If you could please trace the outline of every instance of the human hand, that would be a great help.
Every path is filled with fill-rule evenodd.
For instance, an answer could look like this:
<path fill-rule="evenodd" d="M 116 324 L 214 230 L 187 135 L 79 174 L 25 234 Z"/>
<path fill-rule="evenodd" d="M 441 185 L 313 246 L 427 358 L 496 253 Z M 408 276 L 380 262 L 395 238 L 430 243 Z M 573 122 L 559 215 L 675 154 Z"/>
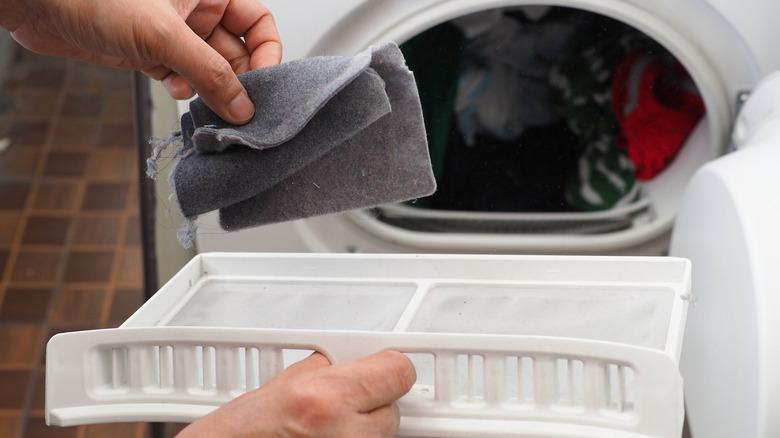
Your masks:
<path fill-rule="evenodd" d="M 176 438 L 227 437 L 255 438 L 264 437 L 394 437 L 401 418 L 394 402 L 410 390 L 416 379 L 415 369 L 407 357 L 398 352 L 386 351 L 348 364 L 331 366 L 324 356 L 317 353 L 294 365 L 259 389 L 243 395 L 185 428 Z"/>
<path fill-rule="evenodd" d="M 19 43 L 30 50 L 43 54 L 67 57 L 117 68 L 139 70 L 162 82 L 174 99 L 187 99 L 196 90 L 207 104 L 225 120 L 237 124 L 248 122 L 254 114 L 255 107 L 235 75 L 251 70 L 280 63 L 282 53 L 280 39 L 271 13 L 256 0 L 2 0 L 4 4 L 0 9 L 0 25 L 8 29 Z"/>

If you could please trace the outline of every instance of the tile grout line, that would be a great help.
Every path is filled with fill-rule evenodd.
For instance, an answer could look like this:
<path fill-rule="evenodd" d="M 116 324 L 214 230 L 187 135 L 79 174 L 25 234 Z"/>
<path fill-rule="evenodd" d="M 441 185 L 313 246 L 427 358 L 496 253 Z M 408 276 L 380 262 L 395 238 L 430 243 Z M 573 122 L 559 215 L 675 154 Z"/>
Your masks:
<path fill-rule="evenodd" d="M 63 84 L 55 104 L 56 109 L 51 118 L 47 134 L 41 149 L 41 155 L 27 196 L 26 203 L 20 222 L 19 234 L 15 240 L 17 256 L 21 253 L 23 237 L 27 222 L 32 213 L 37 190 L 44 175 L 48 154 L 52 148 L 51 144 L 55 129 L 59 121 L 59 113 L 64 103 L 66 88 Z M 47 311 L 42 323 L 38 325 L 40 331 L 37 348 L 33 357 L 33 362 L 22 412 L 19 432 L 21 437 L 25 436 L 32 406 L 36 392 L 37 386 L 40 382 L 40 370 L 41 356 L 45 350 L 43 343 L 48 337 L 48 321 L 59 297 L 56 279 L 48 286 L 51 292 Z M 61 262 L 60 271 L 64 266 L 64 251 L 60 250 L 60 257 Z M 70 63 L 67 64 L 66 76 L 70 74 Z M 14 259 L 14 269 L 16 261 Z M 9 282 L 13 281 L 9 277 Z"/>
<path fill-rule="evenodd" d="M 93 145 L 91 151 L 88 155 L 86 170 L 78 182 L 78 193 L 76 197 L 76 202 L 72 210 L 72 215 L 75 219 L 71 225 L 69 235 L 64 246 L 65 261 L 61 268 L 60 280 L 58 286 L 57 301 L 61 297 L 66 285 L 90 288 L 91 287 L 99 287 L 106 296 L 103 301 L 103 306 L 110 300 L 111 283 L 99 282 L 89 282 L 67 283 L 64 278 L 64 272 L 67 266 L 67 257 L 74 249 L 87 250 L 91 249 L 105 251 L 116 250 L 117 245 L 90 245 L 80 246 L 74 242 L 78 221 L 83 217 L 108 217 L 118 219 L 120 224 L 119 238 L 123 235 L 122 228 L 125 216 L 125 211 L 119 212 L 113 211 L 81 212 L 79 201 L 83 201 L 86 191 L 86 187 L 91 181 L 89 174 L 90 165 L 95 156 L 98 145 Z M 53 313 L 56 307 L 56 301 L 52 301 L 48 318 L 46 337 L 51 329 Z M 80 426 L 76 431 L 76 437 L 83 437 L 86 433 L 86 426 Z M 116 253 L 112 265 L 112 271 L 118 272 L 111 275 L 118 275 L 119 267 L 115 264 L 119 263 Z M 31 408 L 27 411 L 28 415 L 39 412 Z M 102 315 L 98 323 L 104 326 Z M 71 324 L 64 324 L 65 328 Z M 41 383 L 40 378 L 36 384 Z M 34 387 L 33 396 L 36 392 Z M 74 329 L 76 324 L 74 321 Z"/>
<path fill-rule="evenodd" d="M 75 249 L 81 251 L 108 252 L 114 251 L 116 248 L 116 244 L 108 244 L 78 243 L 74 242 L 71 246 L 71 249 Z M 24 247 L 25 251 L 36 253 L 36 252 L 43 253 L 49 253 L 58 250 L 58 248 L 62 248 L 62 245 L 48 244 L 25 244 Z M 13 284 L 26 283 L 36 283 L 33 281 L 17 281 Z"/>
<path fill-rule="evenodd" d="M 8 246 L 8 254 L 4 271 L 0 273 L 0 306 L 3 303 L 7 290 L 10 285 L 16 260 L 26 223 L 26 214 L 31 205 L 34 184 L 39 170 L 44 157 L 45 144 L 48 139 L 44 139 L 44 144 L 40 146 L 39 152 L 41 155 L 36 164 L 36 168 L 32 175 L 23 182 L 28 183 L 28 189 L 24 204 L 20 210 L 11 210 L 19 213 L 13 237 Z M 9 116 L 9 124 L 8 131 L 16 122 L 16 114 Z M 18 96 L 20 90 L 18 89 L 13 91 L 14 98 Z M 17 68 L 27 68 L 27 66 L 23 65 Z M 51 126 L 49 126 L 50 131 L 47 136 L 51 135 Z M 21 179 L 14 179 L 20 182 Z"/>
<path fill-rule="evenodd" d="M 27 222 L 32 213 L 36 191 L 43 176 L 47 160 L 48 154 L 51 149 L 51 143 L 56 125 L 59 121 L 59 111 L 63 105 L 65 97 L 65 86 L 63 85 L 54 104 L 56 108 L 49 121 L 48 131 L 42 144 L 40 150 L 41 156 L 31 179 L 24 206 L 20 212 L 21 213 L 12 245 L 12 249 L 6 268 L 8 274 L 4 280 L 3 285 L 4 288 L 13 283 L 13 274 L 22 246 L 23 236 L 26 229 Z M 70 71 L 70 64 L 68 64 L 68 68 L 65 74 L 68 75 Z M 25 50 L 17 46 L 15 50 Z M 18 94 L 19 90 L 14 91 Z"/>
<path fill-rule="evenodd" d="M 42 376 L 45 369 L 42 365 L 42 357 L 45 352 L 45 343 L 54 324 L 53 317 L 67 284 L 65 277 L 70 253 L 74 250 L 115 252 L 109 283 L 103 282 L 72 283 L 79 286 L 96 287 L 101 286 L 105 294 L 99 323 L 104 326 L 110 322 L 110 312 L 119 284 L 124 252 L 136 246 L 126 242 L 130 227 L 130 218 L 138 215 L 131 208 L 133 187 L 138 185 L 137 178 L 132 178 L 128 181 L 104 181 L 127 184 L 127 200 L 122 210 L 106 211 L 81 211 L 81 207 L 89 182 L 103 182 L 92 179 L 90 171 L 98 153 L 100 135 L 86 148 L 63 150 L 84 153 L 84 171 L 79 178 L 46 175 L 46 168 L 50 154 L 64 149 L 55 145 L 57 128 L 67 118 L 63 111 L 68 95 L 79 91 L 72 87 L 77 68 L 73 61 L 66 61 L 62 84 L 52 100 L 53 112 L 41 118 L 41 123 L 47 122 L 47 132 L 37 151 L 40 155 L 30 178 L 24 181 L 29 185 L 25 201 L 20 210 L 10 210 L 17 218 L 13 236 L 8 247 L 8 259 L 0 283 L 0 304 L 4 297 L 6 288 L 16 284 L 23 288 L 39 287 L 49 289 L 50 293 L 46 314 L 40 322 L 24 324 L 35 326 L 40 332 L 35 346 L 32 366 L 19 363 L 18 369 L 31 373 L 26 385 L 22 409 L 0 410 L 2 416 L 17 415 L 20 422 L 17 435 L 24 436 L 31 418 L 40 418 L 41 410 L 33 407 L 38 390 L 44 382 Z M 24 234 L 32 216 L 39 217 L 71 217 L 63 245 L 24 245 Z M 23 251 L 46 253 L 59 252 L 59 265 L 51 281 L 13 280 L 13 275 Z M 117 241 L 114 245 L 79 245 L 74 242 L 78 224 L 81 217 L 105 217 L 116 218 L 119 222 Z M 40 188 L 47 184 L 55 186 L 64 183 L 74 185 L 74 201 L 69 209 L 35 209 Z M 145 436 L 148 426 L 140 422 L 135 431 L 135 436 Z M 104 125 L 112 120 L 104 120 L 101 113 L 95 127 L 99 135 Z M 78 427 L 75 432 L 77 437 L 84 437 L 87 431 L 86 427 Z M 33 88 L 25 83 L 15 93 Z M 8 324 L 0 322 L 1 327 L 21 324 Z"/>
<path fill-rule="evenodd" d="M 60 252 L 60 264 L 52 282 L 51 297 L 44 321 L 40 326 L 41 333 L 38 341 L 33 368 L 31 372 L 32 378 L 28 387 L 20 431 L 22 437 L 25 435 L 28 423 L 32 417 L 34 399 L 39 385 L 44 384 L 41 374 L 46 370 L 41 365 L 42 357 L 45 353 L 45 345 L 51 326 L 51 319 L 60 297 L 67 263 L 68 247 L 75 231 L 75 222 L 71 221 L 68 228 L 65 239 Z M 49 130 L 42 152 L 42 159 L 38 164 L 38 168 L 27 201 L 24 217 L 25 224 L 32 214 L 34 197 L 41 183 L 45 178 L 45 168 L 50 152 L 54 149 L 53 145 L 55 129 L 59 123 L 73 72 L 73 62 L 68 60 L 65 78 L 56 103 L 56 110 L 51 119 Z M 19 236 L 19 250 L 21 250 L 21 236 Z M 78 208 L 78 198 L 74 208 Z M 79 185 L 84 183 L 80 180 Z"/>
<path fill-rule="evenodd" d="M 114 251 L 116 255 L 112 269 L 109 285 L 110 292 L 104 304 L 101 314 L 101 325 L 105 327 L 110 323 L 110 310 L 116 297 L 118 286 L 118 277 L 125 254 L 125 250 L 127 249 L 126 240 L 129 224 L 129 219 L 132 215 L 131 204 L 133 200 L 129 193 L 134 190 L 135 182 L 131 180 L 128 185 L 127 195 L 118 233 L 117 240 Z"/>
<path fill-rule="evenodd" d="M 21 251 L 23 236 L 32 207 L 36 188 L 45 165 L 49 142 L 53 132 L 57 115 L 56 110 L 49 120 L 48 131 L 39 150 L 40 155 L 34 171 L 30 178 L 25 202 L 20 212 L 6 268 L 6 274 L 3 279 L 3 291 L 13 283 L 13 273 Z M 35 383 L 39 377 L 38 367 L 40 360 L 40 347 L 38 346 L 34 351 L 32 363 L 26 369 L 29 374 L 24 401 L 19 414 L 20 425 L 19 423 L 18 436 L 24 436 L 29 415 L 29 408 L 34 392 Z M 63 90 L 61 89 L 54 104 L 58 109 L 64 98 Z M 40 332 L 37 341 L 40 345 L 43 335 L 43 324 L 36 324 Z M 15 90 L 14 95 L 18 96 L 20 90 Z M 49 307 L 54 294 L 51 292 Z M 12 122 L 17 122 L 15 114 Z"/>
<path fill-rule="evenodd" d="M 114 300 L 118 286 L 118 279 L 121 269 L 124 256 L 125 244 L 126 237 L 129 224 L 128 221 L 131 212 L 129 211 L 132 198 L 130 194 L 133 189 L 133 180 L 131 177 L 130 181 L 112 181 L 128 184 L 124 207 L 121 213 L 118 213 L 119 219 L 119 228 L 117 234 L 117 240 L 113 247 L 114 257 L 112 264 L 112 268 L 107 287 L 105 288 L 106 296 L 103 301 L 100 315 L 99 322 L 101 328 L 107 327 L 110 322 L 110 310 Z M 87 426 L 80 426 L 77 431 L 77 438 L 86 438 Z M 89 175 L 87 174 L 84 179 L 89 180 Z M 137 430 L 136 436 L 140 434 Z"/>

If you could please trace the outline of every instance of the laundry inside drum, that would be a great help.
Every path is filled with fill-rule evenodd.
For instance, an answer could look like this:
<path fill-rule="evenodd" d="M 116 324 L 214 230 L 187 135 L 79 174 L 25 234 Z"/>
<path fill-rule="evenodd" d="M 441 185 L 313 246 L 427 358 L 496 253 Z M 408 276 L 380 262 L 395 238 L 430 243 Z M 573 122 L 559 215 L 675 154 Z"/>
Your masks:
<path fill-rule="evenodd" d="M 681 62 L 653 38 L 618 20 L 574 8 L 529 6 L 495 9 L 456 18 L 424 31 L 401 45 L 410 69 L 414 72 L 421 98 L 432 162 L 439 189 L 433 196 L 400 205 L 381 207 L 373 212 L 379 220 L 402 228 L 431 232 L 476 232 L 547 234 L 565 232 L 577 234 L 601 234 L 619 231 L 653 219 L 653 204 L 642 186 L 664 175 L 705 115 L 705 105 L 694 81 Z M 500 217 L 508 213 L 520 216 Z"/>

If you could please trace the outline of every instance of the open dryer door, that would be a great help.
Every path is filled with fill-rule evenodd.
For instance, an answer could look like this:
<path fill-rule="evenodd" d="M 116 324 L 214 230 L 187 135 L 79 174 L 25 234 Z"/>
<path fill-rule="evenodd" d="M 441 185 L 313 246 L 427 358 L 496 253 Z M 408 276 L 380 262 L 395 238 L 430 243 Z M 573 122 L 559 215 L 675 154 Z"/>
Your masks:
<path fill-rule="evenodd" d="M 689 423 L 693 438 L 780 437 L 780 419 L 776 414 L 780 400 L 780 74 L 775 74 L 759 85 L 745 106 L 738 120 L 734 136 L 737 151 L 703 167 L 689 185 L 676 222 L 671 250 L 672 255 L 691 259 L 693 263 L 693 288 L 696 304 L 690 308 L 681 365 Z"/>

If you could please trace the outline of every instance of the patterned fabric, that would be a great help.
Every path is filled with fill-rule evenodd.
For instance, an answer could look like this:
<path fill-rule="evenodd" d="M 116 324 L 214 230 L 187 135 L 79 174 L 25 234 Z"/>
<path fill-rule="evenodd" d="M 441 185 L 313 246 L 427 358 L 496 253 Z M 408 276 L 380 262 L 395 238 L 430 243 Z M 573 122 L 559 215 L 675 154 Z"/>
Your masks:
<path fill-rule="evenodd" d="M 629 157 L 636 166 L 636 177 L 641 180 L 651 180 L 668 167 L 704 114 L 705 110 L 704 104 L 693 81 L 680 63 L 670 55 L 655 56 L 637 52 L 627 58 L 617 69 L 612 91 L 614 112 L 622 129 L 620 143 L 628 152 Z"/>
<path fill-rule="evenodd" d="M 633 28 L 620 24 L 605 23 L 592 31 L 582 33 L 591 37 L 579 40 L 571 49 L 569 60 L 555 67 L 550 75 L 550 83 L 557 92 L 557 109 L 572 131 L 585 144 L 585 151 L 579 160 L 578 169 L 566 185 L 566 200 L 576 209 L 584 211 L 597 211 L 610 209 L 629 203 L 637 197 L 639 190 L 635 176 L 635 168 L 628 156 L 627 151 L 619 146 L 621 127 L 613 109 L 611 96 L 615 70 L 629 54 L 638 51 L 650 54 L 664 52 L 660 46 Z"/>
<path fill-rule="evenodd" d="M 553 65 L 561 60 L 565 47 L 570 40 L 584 25 L 580 18 L 567 16 L 538 22 L 530 22 L 525 18 L 503 16 L 492 26 L 469 42 L 463 70 L 460 76 L 456 108 L 458 127 L 468 145 L 474 145 L 477 135 L 488 135 L 500 141 L 516 141 L 527 128 L 549 126 L 557 122 L 559 117 L 552 103 L 552 92 L 548 84 L 548 76 Z"/>

